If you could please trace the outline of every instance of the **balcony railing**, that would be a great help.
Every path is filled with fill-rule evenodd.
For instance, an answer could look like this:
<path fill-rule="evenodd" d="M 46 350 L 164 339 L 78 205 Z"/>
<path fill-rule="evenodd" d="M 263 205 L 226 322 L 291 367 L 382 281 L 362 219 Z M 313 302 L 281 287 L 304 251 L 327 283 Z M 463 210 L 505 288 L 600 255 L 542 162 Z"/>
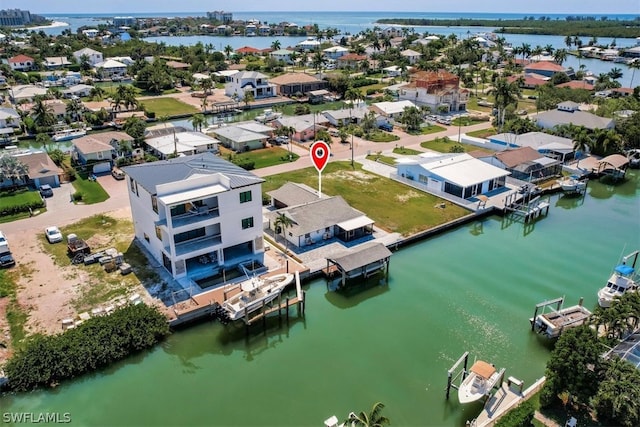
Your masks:
<path fill-rule="evenodd" d="M 172 219 L 172 225 L 173 229 L 198 223 L 204 221 L 217 218 L 220 216 L 218 207 L 211 207 L 203 206 L 180 215 L 174 216 Z M 157 225 L 167 227 L 169 226 L 166 218 L 157 222 Z"/>
<path fill-rule="evenodd" d="M 221 234 L 214 234 L 176 244 L 176 256 L 181 256 L 204 249 L 212 247 L 218 245 L 222 243 Z M 165 248 L 168 253 L 170 248 Z"/>

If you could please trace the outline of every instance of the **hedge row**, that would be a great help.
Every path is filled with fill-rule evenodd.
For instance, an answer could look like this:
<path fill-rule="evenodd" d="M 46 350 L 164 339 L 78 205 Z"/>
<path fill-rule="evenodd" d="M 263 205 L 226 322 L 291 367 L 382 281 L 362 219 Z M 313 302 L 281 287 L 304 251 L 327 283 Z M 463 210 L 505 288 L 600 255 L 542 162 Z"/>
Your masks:
<path fill-rule="evenodd" d="M 533 426 L 533 421 L 535 409 L 532 403 L 528 400 L 523 402 L 518 406 L 508 412 L 496 422 L 495 427 L 529 427 Z"/>
<path fill-rule="evenodd" d="M 364 78 L 355 78 L 350 80 L 350 82 L 351 86 L 355 88 L 365 86 L 371 85 L 379 83 L 377 80 Z"/>
<path fill-rule="evenodd" d="M 27 203 L 9 206 L 2 209 L 2 212 L 0 212 L 0 216 L 12 215 L 24 212 L 29 212 L 30 210 L 34 210 L 45 207 L 45 204 L 43 200 L 38 200 L 40 201 L 35 201 Z"/>
<path fill-rule="evenodd" d="M 51 336 L 37 335 L 31 337 L 24 347 L 15 354 L 5 366 L 5 372 L 9 380 L 7 386 L 13 391 L 27 391 L 40 386 L 52 386 L 63 380 L 72 378 L 99 369 L 139 351 L 153 346 L 165 337 L 169 332 L 167 320 L 158 310 L 142 303 L 117 309 L 111 315 L 93 318 L 85 322 L 77 328 L 68 330 L 60 334 Z"/>

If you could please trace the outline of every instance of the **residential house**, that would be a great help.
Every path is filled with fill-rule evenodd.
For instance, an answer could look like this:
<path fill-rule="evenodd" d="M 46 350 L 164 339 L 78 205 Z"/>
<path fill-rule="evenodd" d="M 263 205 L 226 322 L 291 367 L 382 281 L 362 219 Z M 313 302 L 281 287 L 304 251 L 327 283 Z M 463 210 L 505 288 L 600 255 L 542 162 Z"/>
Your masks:
<path fill-rule="evenodd" d="M 127 174 L 128 189 L 135 234 L 137 240 L 157 263 L 163 266 L 174 277 L 198 288 L 194 281 L 214 276 L 246 262 L 254 261 L 263 264 L 264 258 L 262 199 L 262 179 L 245 170 L 210 153 L 203 153 L 163 161 L 125 167 L 123 171 Z"/>
<path fill-rule="evenodd" d="M 258 35 L 261 36 L 269 36 L 271 31 L 271 27 L 267 25 L 260 25 L 257 30 Z"/>
<path fill-rule="evenodd" d="M 43 62 L 44 67 L 50 70 L 63 68 L 68 66 L 72 64 L 71 63 L 68 59 L 67 57 L 45 57 L 45 60 Z"/>
<path fill-rule="evenodd" d="M 354 106 L 353 108 L 343 108 L 339 110 L 328 110 L 322 111 L 322 114 L 330 124 L 336 127 L 346 126 L 351 123 L 359 124 L 369 112 L 365 104 L 363 103 Z"/>
<path fill-rule="evenodd" d="M 298 43 L 296 46 L 301 50 L 309 52 L 309 51 L 313 51 L 320 48 L 321 44 L 321 42 L 315 38 L 313 37 L 308 37 L 307 39 L 303 41 Z"/>
<path fill-rule="evenodd" d="M 214 11 L 210 12 L 207 12 L 207 18 L 216 21 L 226 23 L 232 22 L 233 20 L 233 15 L 231 12 L 219 11 Z"/>
<path fill-rule="evenodd" d="M 330 60 L 335 60 L 349 53 L 349 49 L 338 45 L 339 46 L 334 46 L 324 49 L 323 52 L 324 57 Z"/>
<path fill-rule="evenodd" d="M 215 28 L 215 32 L 219 35 L 229 35 L 233 32 L 233 28 L 231 26 L 223 24 L 220 25 L 219 25 Z"/>
<path fill-rule="evenodd" d="M 243 56 L 248 55 L 253 55 L 258 54 L 262 51 L 261 50 L 253 47 L 248 46 L 244 46 L 235 50 L 236 53 Z"/>
<path fill-rule="evenodd" d="M 48 71 L 40 73 L 44 87 L 59 86 L 70 86 L 78 84 L 82 82 L 82 76 L 80 72 L 64 71 L 57 70 L 59 71 Z"/>
<path fill-rule="evenodd" d="M 410 74 L 410 83 L 400 86 L 398 94 L 400 100 L 410 100 L 418 106 L 426 106 L 430 108 L 432 112 L 442 112 L 462 111 L 466 110 L 466 105 L 469 99 L 469 91 L 460 87 L 459 77 L 445 70 L 440 70 L 436 71 L 420 71 Z"/>
<path fill-rule="evenodd" d="M 564 163 L 564 162 L 573 158 L 574 147 L 574 143 L 571 139 L 557 136 L 541 132 L 529 132 L 522 134 L 504 133 L 491 136 L 487 138 L 495 146 L 502 146 L 504 150 L 520 147 L 528 147 L 550 158 L 559 160 Z"/>
<path fill-rule="evenodd" d="M 78 84 L 70 87 L 62 91 L 64 97 L 66 98 L 81 97 L 85 97 L 89 96 L 91 92 L 94 87 L 90 85 L 82 84 Z"/>
<path fill-rule="evenodd" d="M 269 53 L 269 56 L 276 60 L 277 61 L 281 61 L 287 64 L 292 64 L 293 62 L 291 59 L 291 54 L 295 52 L 287 49 L 278 49 L 280 50 L 273 51 Z"/>
<path fill-rule="evenodd" d="M 578 126 L 583 126 L 589 130 L 602 129 L 612 129 L 615 124 L 613 119 L 599 116 L 588 112 L 580 111 L 578 104 L 565 102 L 558 105 L 557 109 L 543 112 L 536 114 L 533 118 L 537 125 L 545 129 L 552 129 L 559 125 L 568 124 L 572 124 Z"/>
<path fill-rule="evenodd" d="M 81 64 L 84 56 L 86 56 L 89 64 L 93 67 L 97 64 L 104 62 L 103 55 L 102 53 L 93 49 L 89 48 L 84 48 L 77 51 L 73 52 L 73 56 L 77 59 L 77 63 Z"/>
<path fill-rule="evenodd" d="M 113 159 L 118 156 L 121 150 L 120 144 L 123 142 L 131 144 L 133 139 L 126 133 L 117 131 L 108 131 L 84 136 L 73 140 L 72 156 L 81 164 L 94 164 L 93 169 L 93 173 L 101 173 L 110 172 Z"/>
<path fill-rule="evenodd" d="M 190 68 L 190 64 L 182 62 L 170 60 L 168 61 L 167 61 L 165 65 L 170 68 L 177 70 L 187 70 Z"/>
<path fill-rule="evenodd" d="M 99 30 L 97 29 L 89 28 L 91 29 L 86 29 L 82 30 L 82 34 L 89 38 L 93 39 L 94 38 L 99 34 Z"/>
<path fill-rule="evenodd" d="M 562 162 L 552 159 L 540 153 L 534 149 L 528 146 L 523 147 L 516 148 L 490 154 L 485 152 L 480 157 L 473 156 L 490 164 L 510 172 L 512 178 L 530 182 L 548 178 L 560 174 L 562 169 Z"/>
<path fill-rule="evenodd" d="M 231 76 L 231 81 L 225 85 L 225 94 L 230 97 L 240 100 L 244 99 L 244 95 L 246 91 L 250 91 L 253 93 L 254 99 L 258 99 L 276 96 L 276 85 L 271 83 L 266 75 L 255 71 L 242 71 Z"/>
<path fill-rule="evenodd" d="M 262 133 L 255 132 L 236 126 L 225 126 L 213 130 L 209 133 L 213 133 L 222 145 L 237 152 L 242 152 L 265 147 L 268 139 L 268 136 Z"/>
<path fill-rule="evenodd" d="M 0 107 L 0 129 L 12 128 L 16 128 L 20 127 L 21 118 L 18 112 L 14 108 Z"/>
<path fill-rule="evenodd" d="M 254 24 L 249 24 L 245 26 L 245 33 L 244 35 L 249 37 L 254 36 L 256 36 L 257 32 L 257 26 Z"/>
<path fill-rule="evenodd" d="M 18 85 L 16 86 L 10 87 L 9 92 L 10 97 L 13 103 L 17 103 L 21 101 L 33 101 L 34 97 L 39 96 L 47 96 L 47 89 L 43 87 L 32 85 Z"/>
<path fill-rule="evenodd" d="M 394 65 L 387 67 L 383 68 L 383 72 L 389 77 L 398 77 L 402 75 L 402 70 L 399 66 L 395 65 Z"/>
<path fill-rule="evenodd" d="M 130 66 L 134 64 L 136 62 L 129 56 L 119 56 L 115 57 L 111 57 L 107 58 L 107 60 L 111 59 L 122 63 L 126 65 L 126 66 Z"/>
<path fill-rule="evenodd" d="M 287 73 L 270 79 L 270 83 L 271 83 L 277 86 L 277 93 L 284 96 L 298 96 L 307 95 L 309 92 L 328 88 L 329 85 L 327 81 L 319 79 L 314 76 L 304 73 Z"/>
<path fill-rule="evenodd" d="M 103 78 L 121 77 L 127 74 L 127 66 L 121 62 L 110 59 L 108 60 L 95 64 L 94 68 L 95 68 L 97 74 L 101 74 Z"/>
<path fill-rule="evenodd" d="M 284 116 L 277 119 L 273 122 L 276 128 L 279 128 L 285 126 L 296 130 L 292 135 L 289 135 L 294 141 L 305 142 L 310 140 L 314 140 L 317 131 L 325 129 L 325 127 L 320 125 L 318 121 L 314 123 L 314 115 L 312 114 L 301 116 Z"/>
<path fill-rule="evenodd" d="M 336 58 L 336 68 L 346 68 L 359 69 L 361 63 L 369 58 L 365 55 L 362 55 L 353 53 L 349 53 Z"/>
<path fill-rule="evenodd" d="M 49 185 L 54 188 L 60 186 L 60 179 L 64 172 L 61 168 L 56 165 L 46 152 L 31 152 L 24 154 L 20 154 L 14 155 L 18 160 L 28 168 L 27 180 L 27 184 L 34 188 L 38 188 L 42 185 Z"/>
<path fill-rule="evenodd" d="M 163 160 L 175 155 L 191 155 L 206 152 L 219 153 L 218 140 L 200 132 L 188 131 L 181 132 L 168 132 L 163 135 L 145 139 L 145 143 L 147 150 L 160 159 Z"/>
<path fill-rule="evenodd" d="M 509 76 L 505 79 L 510 83 L 518 82 L 519 87 L 527 89 L 534 89 L 547 83 L 549 78 L 544 76 L 536 75 L 527 75 L 523 76 L 522 75 L 518 76 Z"/>
<path fill-rule="evenodd" d="M 406 58 L 409 64 L 412 65 L 416 64 L 420 59 L 422 55 L 418 52 L 410 49 L 406 49 L 399 53 L 402 57 Z"/>
<path fill-rule="evenodd" d="M 287 183 L 278 189 L 267 193 L 272 198 L 274 206 L 283 206 L 277 210 L 269 212 L 266 216 L 269 222 L 269 228 L 276 234 L 281 234 L 293 245 L 300 248 L 318 243 L 335 237 L 344 242 L 348 242 L 370 236 L 373 231 L 374 221 L 361 212 L 353 208 L 340 196 L 330 197 L 326 196 L 318 197 L 317 193 L 309 187 L 299 184 Z M 276 224 L 276 218 L 283 214 L 289 218 L 293 224 L 283 230 Z"/>
<path fill-rule="evenodd" d="M 55 119 L 59 123 L 63 123 L 67 116 L 67 105 L 64 101 L 56 99 L 51 99 L 49 100 L 44 100 L 43 102 L 50 110 Z"/>
<path fill-rule="evenodd" d="M 524 70 L 525 74 L 536 74 L 541 75 L 547 77 L 552 77 L 557 73 L 568 73 L 568 69 L 554 62 L 548 61 L 542 61 L 538 62 L 535 62 L 525 65 Z"/>
<path fill-rule="evenodd" d="M 236 127 L 257 133 L 262 134 L 268 138 L 272 137 L 275 129 L 271 126 L 260 123 L 254 120 L 250 121 L 238 122 L 233 123 Z"/>
<path fill-rule="evenodd" d="M 561 87 L 559 88 L 567 87 L 573 89 L 580 89 L 592 91 L 596 89 L 593 83 L 587 80 L 571 80 L 571 81 L 563 83 L 556 85 L 556 87 Z"/>
<path fill-rule="evenodd" d="M 211 74 L 219 79 L 224 80 L 224 82 L 228 83 L 232 81 L 232 76 L 239 72 L 239 70 L 221 70 L 213 73 Z"/>
<path fill-rule="evenodd" d="M 445 194 L 466 200 L 481 194 L 505 187 L 506 178 L 510 173 L 504 170 L 477 159 L 465 153 L 455 153 L 432 157 L 426 153 L 422 155 L 410 157 L 397 160 L 397 175 L 403 179 L 413 181 L 427 192 L 438 194 Z"/>
<path fill-rule="evenodd" d="M 399 118 L 402 114 L 406 108 L 412 107 L 416 107 L 416 104 L 409 100 L 400 100 L 402 101 L 384 102 L 380 102 L 374 103 L 370 106 L 370 110 L 388 119 L 394 120 Z"/>
<path fill-rule="evenodd" d="M 393 26 L 395 27 L 387 27 L 383 29 L 382 29 L 378 32 L 378 36 L 383 37 L 385 36 L 391 38 L 401 37 L 403 36 L 402 27 L 397 27 Z"/>
<path fill-rule="evenodd" d="M 33 69 L 35 65 L 35 61 L 33 58 L 23 54 L 20 54 L 15 56 L 8 59 L 8 64 L 12 70 L 25 71 L 29 71 Z"/>

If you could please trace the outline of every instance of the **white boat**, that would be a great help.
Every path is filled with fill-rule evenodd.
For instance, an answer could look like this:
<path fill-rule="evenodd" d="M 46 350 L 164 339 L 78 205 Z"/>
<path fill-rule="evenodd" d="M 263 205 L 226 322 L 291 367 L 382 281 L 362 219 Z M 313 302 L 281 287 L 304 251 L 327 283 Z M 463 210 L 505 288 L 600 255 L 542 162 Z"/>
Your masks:
<path fill-rule="evenodd" d="M 82 129 L 68 129 L 56 132 L 52 137 L 52 140 L 56 142 L 66 141 L 81 137 L 86 135 L 86 130 Z"/>
<path fill-rule="evenodd" d="M 567 176 L 557 180 L 558 185 L 559 184 L 563 191 L 568 192 L 581 192 L 585 190 L 588 182 L 580 180 L 576 175 L 570 175 L 572 176 Z"/>
<path fill-rule="evenodd" d="M 629 166 L 632 168 L 640 168 L 640 149 L 632 149 L 627 152 L 627 157 L 629 161 Z"/>
<path fill-rule="evenodd" d="M 499 380 L 503 371 L 498 372 L 493 365 L 478 359 L 471 367 L 467 377 L 463 381 L 458 390 L 458 394 L 459 402 L 463 404 L 477 401 L 488 395 Z"/>
<path fill-rule="evenodd" d="M 622 258 L 622 262 L 616 266 L 606 285 L 598 291 L 598 302 L 601 307 L 605 308 L 609 307 L 614 299 L 623 295 L 627 292 L 632 292 L 637 290 L 640 283 L 640 277 L 638 277 L 635 267 L 640 251 L 637 250 Z M 632 260 L 631 265 L 627 263 Z"/>
<path fill-rule="evenodd" d="M 277 119 L 281 117 L 282 117 L 282 113 L 278 112 L 274 112 L 273 110 L 269 109 L 265 109 L 263 114 L 259 115 L 255 117 L 255 120 L 262 123 L 266 123 Z"/>
<path fill-rule="evenodd" d="M 591 316 L 591 312 L 580 304 L 577 305 L 537 315 L 535 319 L 530 319 L 533 323 L 534 331 L 550 339 L 554 339 L 560 336 L 565 329 L 582 325 Z"/>
<path fill-rule="evenodd" d="M 284 273 L 269 277 L 253 277 L 241 283 L 241 292 L 235 295 L 224 302 L 222 306 L 228 313 L 230 320 L 236 320 L 240 319 L 246 315 L 261 308 L 263 304 L 266 304 L 276 299 L 286 286 L 292 283 L 294 278 L 293 274 L 288 273 Z"/>

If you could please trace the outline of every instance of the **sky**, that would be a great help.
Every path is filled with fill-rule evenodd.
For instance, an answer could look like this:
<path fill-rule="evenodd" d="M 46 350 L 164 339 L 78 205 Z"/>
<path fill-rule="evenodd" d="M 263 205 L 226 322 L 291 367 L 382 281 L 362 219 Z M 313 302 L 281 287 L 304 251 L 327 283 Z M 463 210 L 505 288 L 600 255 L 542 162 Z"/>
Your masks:
<path fill-rule="evenodd" d="M 252 11 L 394 11 L 441 12 L 465 12 L 559 14 L 640 14 L 640 0 L 538 0 L 534 1 L 512 0 L 451 0 L 445 1 L 423 0 L 404 0 L 400 3 L 391 1 L 373 0 L 324 0 L 320 2 L 302 2 L 298 0 L 247 0 L 232 2 L 224 2 L 193 0 L 112 0 L 102 1 L 68 0 L 1 0 L 0 8 L 17 8 L 29 10 L 34 13 L 111 13 L 115 14 L 143 12 L 152 14 L 154 12 L 166 13 L 171 12 L 205 12 L 209 10 L 223 10 L 233 12 Z"/>

